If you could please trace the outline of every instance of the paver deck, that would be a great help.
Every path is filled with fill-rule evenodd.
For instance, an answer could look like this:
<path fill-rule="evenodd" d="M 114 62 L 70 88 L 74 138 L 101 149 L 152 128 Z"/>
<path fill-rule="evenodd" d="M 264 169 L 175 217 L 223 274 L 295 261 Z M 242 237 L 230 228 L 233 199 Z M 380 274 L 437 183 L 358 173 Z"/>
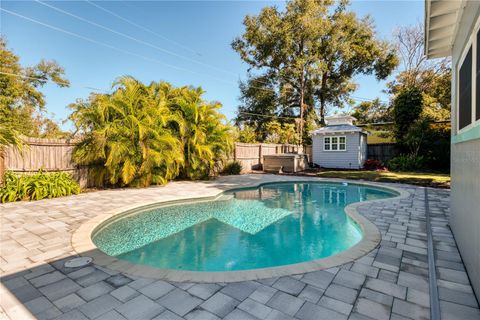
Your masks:
<path fill-rule="evenodd" d="M 166 186 L 143 189 L 110 190 L 83 194 L 76 196 L 32 202 L 20 202 L 0 205 L 1 225 L 0 271 L 2 276 L 0 288 L 0 319 L 188 319 L 383 319 L 390 320 L 430 318 L 430 300 L 426 200 L 427 195 L 435 261 L 438 296 L 442 319 L 480 319 L 480 311 L 459 253 L 448 224 L 449 204 L 449 190 L 427 189 L 406 185 L 394 185 L 410 193 L 408 198 L 360 205 L 357 210 L 376 225 L 382 233 L 382 241 L 376 249 L 356 261 L 325 270 L 282 277 L 232 283 L 184 283 L 150 279 L 121 273 L 94 265 L 73 269 L 64 267 L 64 262 L 77 255 L 71 245 L 71 237 L 74 231 L 90 219 L 109 210 L 154 201 L 166 201 L 187 198 L 212 196 L 223 190 L 259 182 L 299 180 L 298 177 L 267 175 L 226 176 L 209 182 L 174 182 Z"/>

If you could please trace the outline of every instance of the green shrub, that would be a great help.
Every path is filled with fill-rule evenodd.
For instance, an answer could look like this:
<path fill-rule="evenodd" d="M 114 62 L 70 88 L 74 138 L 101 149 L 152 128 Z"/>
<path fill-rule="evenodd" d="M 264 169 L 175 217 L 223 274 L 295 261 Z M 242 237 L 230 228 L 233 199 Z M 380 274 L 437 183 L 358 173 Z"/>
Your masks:
<path fill-rule="evenodd" d="M 0 200 L 2 203 L 23 200 L 38 200 L 46 198 L 52 198 L 71 195 L 80 193 L 80 186 L 69 174 L 60 172 L 56 173 L 46 173 L 40 170 L 40 171 L 32 175 L 22 175 L 18 176 L 12 172 L 9 171 L 5 173 L 4 185 L 0 189 Z"/>
<path fill-rule="evenodd" d="M 388 162 L 388 169 L 394 171 L 412 171 L 423 169 L 427 160 L 422 156 L 416 156 L 409 154 L 404 154 L 396 157 L 392 159 Z"/>
<path fill-rule="evenodd" d="M 233 161 L 226 164 L 223 170 L 223 173 L 227 175 L 238 175 L 240 174 L 242 170 L 242 166 L 240 162 L 236 161 Z"/>

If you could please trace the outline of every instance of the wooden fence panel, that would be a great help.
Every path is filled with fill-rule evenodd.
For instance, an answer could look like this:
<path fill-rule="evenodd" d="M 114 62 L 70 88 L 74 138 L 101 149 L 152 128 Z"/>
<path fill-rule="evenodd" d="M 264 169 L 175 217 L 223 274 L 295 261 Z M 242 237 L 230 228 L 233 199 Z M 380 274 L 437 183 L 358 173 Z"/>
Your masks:
<path fill-rule="evenodd" d="M 71 171 L 77 169 L 77 168 L 72 159 L 72 152 L 75 145 L 75 141 L 63 139 L 52 139 L 26 138 L 24 140 L 26 147 L 21 151 L 17 148 L 10 146 L 5 149 L 5 168 L 12 171 L 19 172 L 30 172 L 37 171 L 40 169 L 47 171 Z"/>
<path fill-rule="evenodd" d="M 85 187 L 87 183 L 87 170 L 76 165 L 72 159 L 72 153 L 76 144 L 76 140 L 60 139 L 23 138 L 25 146 L 21 151 L 17 148 L 13 146 L 9 146 L 5 148 L 3 156 L 3 162 L 0 158 L 0 173 L 3 175 L 2 171 L 9 170 L 21 174 L 30 174 L 36 172 L 41 169 L 47 172 L 66 172 L 72 174 L 75 179 L 80 182 L 81 187 Z"/>
<path fill-rule="evenodd" d="M 26 146 L 22 152 L 12 146 L 5 148 L 3 158 L 0 157 L 0 171 L 2 178 L 4 170 L 10 170 L 22 174 L 27 174 L 35 172 L 41 169 L 48 172 L 62 171 L 70 173 L 81 183 L 82 187 L 87 185 L 87 168 L 81 168 L 74 163 L 72 159 L 72 153 L 77 141 L 73 140 L 58 139 L 23 138 Z M 244 172 L 248 172 L 262 168 L 263 160 L 263 155 L 268 155 L 286 153 L 301 153 L 305 152 L 311 160 L 312 147 L 308 146 L 304 147 L 296 145 L 280 144 L 258 144 L 235 143 L 235 147 L 231 160 L 238 160 L 242 165 Z"/>
<path fill-rule="evenodd" d="M 398 155 L 399 152 L 397 147 L 396 144 L 392 143 L 384 143 L 380 144 L 368 144 L 367 149 L 367 159 L 372 159 L 379 160 L 385 163 L 392 159 L 393 158 Z"/>

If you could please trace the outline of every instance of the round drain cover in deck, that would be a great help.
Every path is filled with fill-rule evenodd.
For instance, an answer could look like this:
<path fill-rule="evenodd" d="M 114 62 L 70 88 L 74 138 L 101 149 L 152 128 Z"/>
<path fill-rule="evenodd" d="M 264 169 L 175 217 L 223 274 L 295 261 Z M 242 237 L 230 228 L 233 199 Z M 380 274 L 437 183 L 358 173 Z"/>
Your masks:
<path fill-rule="evenodd" d="M 75 258 L 71 259 L 66 262 L 65 262 L 64 266 L 68 268 L 72 268 L 81 267 L 85 266 L 91 263 L 94 260 L 90 257 L 78 257 L 80 258 Z"/>

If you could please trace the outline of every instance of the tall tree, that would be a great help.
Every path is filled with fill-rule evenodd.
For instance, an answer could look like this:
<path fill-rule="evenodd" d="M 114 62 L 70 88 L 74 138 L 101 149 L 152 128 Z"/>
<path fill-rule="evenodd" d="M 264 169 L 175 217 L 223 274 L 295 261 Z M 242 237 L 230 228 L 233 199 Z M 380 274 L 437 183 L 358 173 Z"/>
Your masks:
<path fill-rule="evenodd" d="M 357 122 L 361 124 L 374 123 L 393 121 L 393 117 L 391 108 L 385 103 L 382 103 L 378 98 L 371 101 L 364 101 L 355 106 L 353 110 L 352 116 L 356 118 Z"/>
<path fill-rule="evenodd" d="M 414 25 L 400 27 L 393 33 L 396 40 L 396 46 L 400 54 L 402 64 L 402 68 L 393 81 L 387 84 L 389 93 L 395 95 L 404 90 L 413 87 L 418 88 L 424 96 L 423 101 L 424 107 L 423 109 L 424 115 L 433 120 L 444 120 L 450 118 L 451 96 L 451 63 L 449 58 L 428 60 L 424 53 L 424 36 L 423 25 L 419 23 Z"/>
<path fill-rule="evenodd" d="M 249 129 L 254 128 L 256 139 L 263 140 L 267 136 L 266 128 L 266 124 L 278 115 L 278 98 L 274 83 L 268 76 L 260 76 L 256 77 L 252 76 L 245 82 L 240 82 L 240 103 L 235 120 L 235 122 L 239 128 L 244 127 Z"/>
<path fill-rule="evenodd" d="M 285 11 L 280 11 L 274 6 L 264 8 L 258 16 L 248 16 L 244 18 L 245 33 L 232 42 L 232 47 L 249 66 L 269 77 L 276 83 L 277 90 L 289 90 L 289 96 L 295 99 L 289 107 L 294 109 L 300 118 L 300 132 L 303 137 L 304 117 L 314 107 L 319 107 L 320 122 L 324 122 L 326 106 L 334 104 L 340 107 L 356 87 L 351 78 L 359 74 L 373 74 L 379 79 L 384 79 L 392 72 L 397 63 L 397 58 L 393 49 L 389 44 L 376 38 L 372 22 L 369 17 L 358 19 L 354 13 L 347 10 L 348 2 L 343 0 L 339 2 L 332 0 L 321 1 L 311 0 L 294 0 L 288 2 Z"/>
<path fill-rule="evenodd" d="M 15 127 L 15 131 L 20 134 L 39 137 L 46 136 L 50 137 L 62 134 L 58 125 L 51 119 L 47 117 L 45 108 L 45 96 L 38 90 L 49 81 L 56 83 L 59 87 L 65 87 L 69 86 L 69 82 L 64 76 L 64 69 L 55 62 L 42 60 L 37 65 L 30 67 L 24 67 L 20 65 L 18 56 L 8 49 L 6 41 L 2 36 L 0 39 L 0 126 L 4 128 Z"/>
<path fill-rule="evenodd" d="M 396 97 L 393 103 L 394 129 L 394 135 L 397 143 L 403 148 L 405 137 L 409 131 L 410 127 L 419 119 L 423 108 L 423 99 L 421 91 L 415 87 L 411 87 L 402 90 Z"/>

